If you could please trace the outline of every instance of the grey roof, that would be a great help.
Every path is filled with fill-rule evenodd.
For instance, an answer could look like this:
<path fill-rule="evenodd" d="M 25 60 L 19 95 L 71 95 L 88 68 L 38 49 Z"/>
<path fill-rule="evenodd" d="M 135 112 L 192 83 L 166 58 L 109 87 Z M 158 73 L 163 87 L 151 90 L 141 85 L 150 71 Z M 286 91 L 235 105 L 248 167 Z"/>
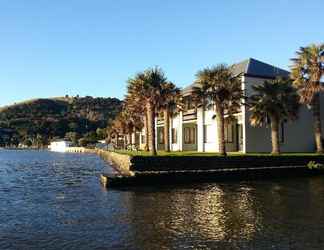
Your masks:
<path fill-rule="evenodd" d="M 198 83 L 194 83 L 186 87 L 181 90 L 182 95 L 190 94 L 192 92 L 193 88 L 197 86 L 198 88 L 199 84 Z"/>
<path fill-rule="evenodd" d="M 245 75 L 254 77 L 267 78 L 274 78 L 279 76 L 284 77 L 289 77 L 289 72 L 285 70 L 269 64 L 260 61 L 253 58 L 248 59 L 236 64 L 234 64 L 231 66 L 233 74 L 236 75 L 243 73 Z"/>
<path fill-rule="evenodd" d="M 233 73 L 235 75 L 244 74 L 242 75 L 253 77 L 266 78 L 285 77 L 289 77 L 289 72 L 285 70 L 266 63 L 260 61 L 253 58 L 249 58 L 239 63 L 230 66 Z M 192 84 L 182 89 L 182 94 L 190 94 L 191 91 L 194 86 L 198 86 L 197 82 Z"/>

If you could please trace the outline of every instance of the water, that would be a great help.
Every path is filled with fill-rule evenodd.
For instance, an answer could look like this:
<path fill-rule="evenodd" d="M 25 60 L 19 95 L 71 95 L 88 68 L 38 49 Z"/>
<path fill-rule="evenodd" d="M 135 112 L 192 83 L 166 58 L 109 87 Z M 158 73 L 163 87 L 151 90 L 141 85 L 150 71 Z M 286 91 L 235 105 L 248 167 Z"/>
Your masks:
<path fill-rule="evenodd" d="M 63 154 L 47 152 L 25 151 L 2 151 L 0 153 L 0 249 L 167 249 L 324 249 L 324 177 L 287 179 L 283 180 L 217 183 L 179 186 L 141 187 L 122 190 L 107 190 L 100 185 L 98 175 L 103 171 L 113 171 L 100 159 L 94 155 Z"/>

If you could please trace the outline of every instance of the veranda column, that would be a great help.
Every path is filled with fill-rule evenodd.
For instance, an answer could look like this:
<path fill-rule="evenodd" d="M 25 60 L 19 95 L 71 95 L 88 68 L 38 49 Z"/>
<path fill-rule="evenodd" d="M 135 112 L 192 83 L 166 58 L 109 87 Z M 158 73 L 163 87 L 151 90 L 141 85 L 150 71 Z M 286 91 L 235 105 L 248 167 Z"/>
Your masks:
<path fill-rule="evenodd" d="M 172 135 L 173 121 L 173 116 L 171 116 L 170 119 L 169 134 L 170 149 L 170 151 L 173 151 L 172 139 Z"/>
<path fill-rule="evenodd" d="M 132 136 L 131 141 L 134 146 L 136 143 L 136 131 L 134 128 L 134 131 L 131 136 Z"/>
<path fill-rule="evenodd" d="M 158 140 L 158 136 L 159 136 L 157 132 L 157 123 L 158 119 L 156 115 L 155 118 L 155 144 L 156 150 L 158 146 L 157 147 L 158 142 L 157 144 Z"/>
<path fill-rule="evenodd" d="M 198 152 L 202 152 L 206 151 L 204 149 L 204 109 L 201 107 L 197 109 L 197 138 Z"/>
<path fill-rule="evenodd" d="M 178 131 L 179 129 L 178 134 L 178 139 L 177 137 L 179 144 L 179 151 L 182 151 L 183 149 L 183 113 L 182 110 L 179 114 L 179 120 Z"/>

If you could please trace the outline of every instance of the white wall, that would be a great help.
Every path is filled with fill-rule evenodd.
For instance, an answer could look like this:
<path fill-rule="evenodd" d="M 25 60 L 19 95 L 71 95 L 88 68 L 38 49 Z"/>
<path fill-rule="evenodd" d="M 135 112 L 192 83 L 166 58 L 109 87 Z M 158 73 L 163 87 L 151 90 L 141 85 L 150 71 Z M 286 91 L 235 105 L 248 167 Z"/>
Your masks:
<path fill-rule="evenodd" d="M 197 142 L 198 152 L 204 152 L 204 144 L 203 140 L 204 136 L 204 114 L 203 107 L 202 109 L 201 107 L 197 109 Z"/>
<path fill-rule="evenodd" d="M 313 124 L 312 113 L 306 106 L 302 106 L 299 115 L 299 119 L 293 122 L 285 123 L 284 135 L 284 142 L 280 144 L 282 152 L 313 152 L 315 149 L 315 145 L 313 131 Z M 255 128 L 251 126 L 249 121 L 250 117 L 250 113 L 247 106 L 242 105 L 241 112 L 238 123 L 243 124 L 243 152 L 271 152 L 271 134 L 270 125 L 259 128 Z M 212 110 L 203 111 L 200 107 L 197 112 L 197 144 L 199 152 L 218 152 L 217 127 L 217 121 L 213 117 L 215 112 Z M 170 134 L 170 142 L 172 142 L 171 137 L 172 136 L 171 129 L 176 127 L 177 131 L 177 143 L 171 144 L 171 151 L 183 151 L 183 128 L 182 111 L 180 113 L 171 119 Z M 252 94 L 252 85 L 257 84 L 261 84 L 266 79 L 244 76 L 242 82 L 242 87 L 248 97 Z M 203 125 L 209 125 L 208 142 L 204 143 Z M 324 93 L 321 98 L 322 109 L 321 110 L 321 116 L 324 117 Z M 235 145 L 226 145 L 229 151 L 233 150 Z M 321 127 L 324 132 L 324 120 Z"/>
<path fill-rule="evenodd" d="M 61 152 L 65 152 L 67 148 L 71 146 L 72 143 L 68 141 L 55 141 L 50 143 L 49 148 L 52 151 Z"/>
<path fill-rule="evenodd" d="M 217 123 L 216 119 L 212 119 L 215 114 L 216 113 L 212 110 L 207 110 L 205 111 L 204 112 L 204 124 L 208 126 L 207 137 L 208 135 L 208 140 L 204 145 L 205 152 L 216 152 L 220 151 L 217 149 L 219 149 L 217 137 L 218 136 L 217 131 Z M 203 138 L 200 139 L 203 141 Z"/>
<path fill-rule="evenodd" d="M 284 142 L 280 144 L 282 152 L 310 152 L 314 151 L 314 140 L 312 124 L 312 118 L 310 110 L 309 110 L 304 106 L 300 109 L 299 119 L 293 122 L 285 123 L 284 135 Z M 245 152 L 271 152 L 271 129 L 270 125 L 259 128 L 255 128 L 251 126 L 249 120 L 251 112 L 246 107 L 246 112 L 244 116 L 244 128 L 243 128 L 245 136 Z M 260 84 L 265 80 L 260 78 L 244 77 L 244 80 L 246 95 L 251 96 L 249 95 L 253 94 L 252 85 L 256 84 Z"/>

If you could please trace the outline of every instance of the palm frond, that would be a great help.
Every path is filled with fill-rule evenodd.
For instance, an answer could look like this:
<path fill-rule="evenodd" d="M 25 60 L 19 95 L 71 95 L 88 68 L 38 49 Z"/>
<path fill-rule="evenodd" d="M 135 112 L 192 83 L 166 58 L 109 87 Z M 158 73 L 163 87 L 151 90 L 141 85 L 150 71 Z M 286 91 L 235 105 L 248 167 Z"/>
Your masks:
<path fill-rule="evenodd" d="M 313 97 L 319 92 L 323 91 L 322 81 L 324 74 L 324 44 L 312 44 L 306 47 L 301 47 L 296 53 L 297 57 L 290 60 L 294 63 L 291 67 L 292 71 L 291 73 L 291 77 L 295 86 L 299 88 L 299 92 L 301 96 L 301 102 L 308 104 L 312 103 Z"/>
<path fill-rule="evenodd" d="M 287 120 L 293 120 L 298 117 L 299 107 L 299 96 L 297 92 L 297 89 L 293 87 L 292 81 L 288 79 L 278 78 L 272 81 L 266 81 L 262 84 L 258 85 L 254 85 L 252 88 L 254 91 L 256 93 L 249 98 L 249 110 L 251 111 L 250 122 L 252 126 L 262 126 L 267 119 L 267 117 L 277 117 L 280 121 Z"/>

